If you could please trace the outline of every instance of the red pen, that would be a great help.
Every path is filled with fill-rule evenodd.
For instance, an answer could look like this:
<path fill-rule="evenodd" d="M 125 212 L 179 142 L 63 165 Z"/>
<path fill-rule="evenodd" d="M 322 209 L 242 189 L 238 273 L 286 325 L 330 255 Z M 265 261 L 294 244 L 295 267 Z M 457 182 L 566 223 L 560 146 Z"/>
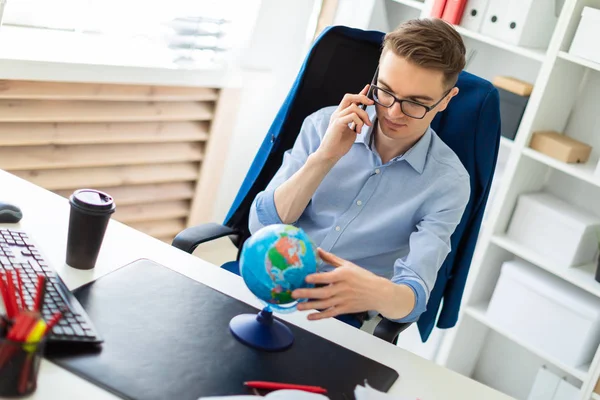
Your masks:
<path fill-rule="evenodd" d="M 315 393 L 324 394 L 328 391 L 324 388 L 316 386 L 300 385 L 293 384 L 272 382 L 260 381 L 248 381 L 244 383 L 244 385 L 251 388 L 259 389 L 272 390 L 289 389 L 298 390 Z"/>
<path fill-rule="evenodd" d="M 17 279 L 19 297 L 20 301 L 21 311 L 27 311 L 27 307 L 23 289 L 23 284 L 21 276 L 20 271 L 21 270 L 17 269 L 15 271 Z"/>

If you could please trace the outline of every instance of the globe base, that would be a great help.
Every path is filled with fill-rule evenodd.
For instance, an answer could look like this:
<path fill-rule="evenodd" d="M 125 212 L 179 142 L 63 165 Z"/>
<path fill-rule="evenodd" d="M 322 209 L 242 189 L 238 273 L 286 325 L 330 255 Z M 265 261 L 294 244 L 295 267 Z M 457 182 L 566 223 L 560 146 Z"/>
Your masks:
<path fill-rule="evenodd" d="M 291 331 L 287 326 L 273 318 L 271 310 L 267 307 L 257 314 L 241 314 L 231 319 L 229 326 L 233 336 L 241 342 L 249 346 L 260 350 L 269 351 L 281 351 L 290 347 L 293 343 L 294 337 Z"/>

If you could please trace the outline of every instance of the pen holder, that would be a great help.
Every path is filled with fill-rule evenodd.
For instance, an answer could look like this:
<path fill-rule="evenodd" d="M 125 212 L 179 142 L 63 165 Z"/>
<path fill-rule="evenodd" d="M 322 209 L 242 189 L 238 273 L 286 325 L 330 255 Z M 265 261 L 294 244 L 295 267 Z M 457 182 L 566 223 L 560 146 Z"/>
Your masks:
<path fill-rule="evenodd" d="M 35 392 L 37 385 L 37 378 L 45 344 L 45 340 L 38 342 L 30 342 L 26 343 L 9 340 L 4 337 L 0 337 L 0 397 L 10 397 L 15 398 L 27 396 Z"/>

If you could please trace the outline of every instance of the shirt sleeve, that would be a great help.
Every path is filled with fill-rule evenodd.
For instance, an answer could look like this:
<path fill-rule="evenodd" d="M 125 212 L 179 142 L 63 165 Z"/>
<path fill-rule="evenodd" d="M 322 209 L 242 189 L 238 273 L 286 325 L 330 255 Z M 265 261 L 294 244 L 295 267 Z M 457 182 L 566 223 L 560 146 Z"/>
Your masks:
<path fill-rule="evenodd" d="M 395 322 L 414 322 L 425 311 L 429 295 L 435 283 L 440 268 L 451 249 L 450 238 L 460 221 L 469 199 L 470 193 L 470 185 L 468 176 L 462 176 L 458 179 L 445 179 L 445 182 L 450 182 L 438 192 L 429 209 L 417 225 L 415 230 L 409 237 L 409 254 L 405 257 L 395 261 L 392 282 L 409 286 L 415 294 L 415 306 L 410 314 Z"/>
<path fill-rule="evenodd" d="M 324 121 L 324 109 L 308 116 L 304 121 L 298 136 L 293 147 L 284 153 L 282 164 L 277 172 L 264 191 L 260 192 L 253 201 L 250 211 L 249 220 L 249 228 L 252 235 L 261 228 L 268 225 L 282 223 L 281 219 L 276 210 L 274 199 L 275 190 L 286 181 L 304 165 L 309 155 L 318 149 L 327 126 Z"/>

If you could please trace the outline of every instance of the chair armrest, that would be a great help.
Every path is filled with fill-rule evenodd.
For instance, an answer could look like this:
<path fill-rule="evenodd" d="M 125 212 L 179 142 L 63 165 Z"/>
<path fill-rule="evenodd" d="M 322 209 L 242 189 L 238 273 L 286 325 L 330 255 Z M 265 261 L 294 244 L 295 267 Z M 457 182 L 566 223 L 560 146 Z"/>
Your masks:
<path fill-rule="evenodd" d="M 413 322 L 402 323 L 394 322 L 384 318 L 382 318 L 373 331 L 373 335 L 386 341 L 391 343 L 396 344 L 399 336 L 401 332 L 408 328 Z"/>
<path fill-rule="evenodd" d="M 199 244 L 214 240 L 222 237 L 234 235 L 233 236 L 239 235 L 239 232 L 229 227 L 216 223 L 207 223 L 201 225 L 190 227 L 180 232 L 172 241 L 172 246 L 191 254 Z"/>

